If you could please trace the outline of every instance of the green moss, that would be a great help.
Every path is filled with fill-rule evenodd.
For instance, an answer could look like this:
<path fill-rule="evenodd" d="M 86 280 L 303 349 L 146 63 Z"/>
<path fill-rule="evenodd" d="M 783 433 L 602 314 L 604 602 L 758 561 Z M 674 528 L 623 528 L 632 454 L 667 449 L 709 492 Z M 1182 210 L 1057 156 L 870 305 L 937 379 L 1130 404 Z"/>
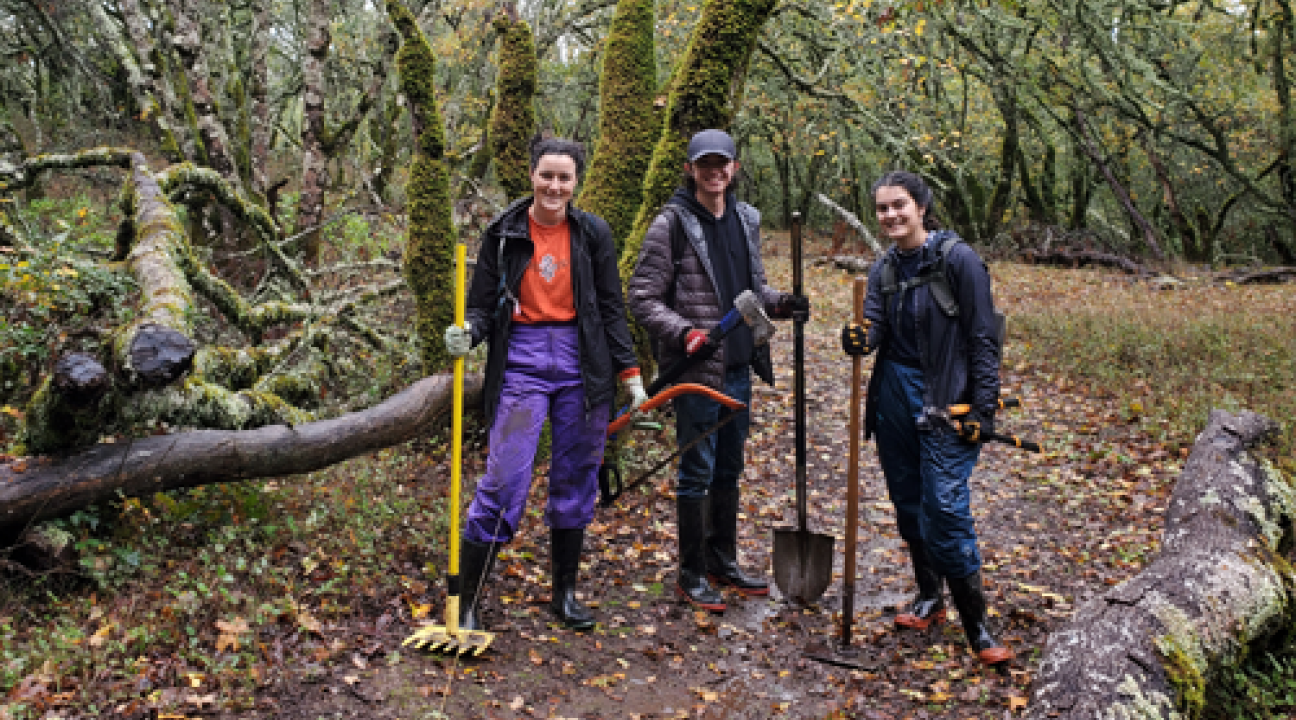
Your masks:
<path fill-rule="evenodd" d="M 1171 639 L 1158 639 L 1158 647 L 1162 653 L 1163 667 L 1172 686 L 1176 689 L 1179 701 L 1178 709 L 1188 717 L 1198 717 L 1205 706 L 1206 679 L 1188 651 L 1174 643 Z"/>
<path fill-rule="evenodd" d="M 514 20 L 503 14 L 495 20 L 495 26 L 500 35 L 500 52 L 496 91 L 496 101 L 490 117 L 488 136 L 492 149 L 496 175 L 508 198 L 512 200 L 530 193 L 528 146 L 536 127 L 534 100 L 537 84 L 537 61 L 534 40 L 529 24 L 522 20 Z"/>
<path fill-rule="evenodd" d="M 40 455 L 64 453 L 94 444 L 100 435 L 104 421 L 113 411 L 117 396 L 115 392 L 109 392 L 92 406 L 85 408 L 72 407 L 50 388 L 51 377 L 47 376 L 28 403 L 19 439 L 24 452 Z"/>
<path fill-rule="evenodd" d="M 651 0 L 620 0 L 605 45 L 600 86 L 599 142 L 577 202 L 584 209 L 605 218 L 610 225 L 620 254 L 626 236 L 630 233 L 642 199 L 643 179 L 652 157 L 653 145 L 661 132 L 661 119 L 653 106 L 656 90 L 654 4 Z"/>
<path fill-rule="evenodd" d="M 445 148 L 443 123 L 434 92 L 435 57 L 426 38 L 407 9 L 396 0 L 387 0 L 387 10 L 403 39 L 396 61 L 400 76 L 400 87 L 408 102 L 416 140 L 406 191 L 408 200 L 409 230 L 404 256 L 404 273 L 416 299 L 415 327 L 425 372 L 431 374 L 448 367 L 450 359 L 442 339 L 444 328 L 453 322 L 453 305 L 444 299 L 453 287 L 453 253 L 455 237 L 451 214 L 449 172 L 444 159 Z"/>

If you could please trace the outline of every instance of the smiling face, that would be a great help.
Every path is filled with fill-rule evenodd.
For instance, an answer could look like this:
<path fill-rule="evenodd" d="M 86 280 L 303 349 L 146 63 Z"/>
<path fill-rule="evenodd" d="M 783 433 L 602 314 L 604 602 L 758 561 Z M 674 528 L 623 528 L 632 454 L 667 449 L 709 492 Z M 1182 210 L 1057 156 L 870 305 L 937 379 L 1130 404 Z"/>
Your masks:
<path fill-rule="evenodd" d="M 685 170 L 693 179 L 696 184 L 696 192 L 700 194 L 715 195 L 720 195 L 725 192 L 734 178 L 740 166 L 738 162 L 719 154 L 708 154 L 700 157 L 693 163 L 685 163 Z"/>
<path fill-rule="evenodd" d="M 577 184 L 577 167 L 574 159 L 568 155 L 554 154 L 547 154 L 540 157 L 530 175 L 533 188 L 534 202 L 532 206 L 533 217 L 543 224 L 555 224 L 563 219 Z"/>
<path fill-rule="evenodd" d="M 926 208 L 917 204 L 906 188 L 895 186 L 881 186 L 875 191 L 875 209 L 877 220 L 883 234 L 897 244 L 900 249 L 906 250 L 918 247 L 925 242 L 927 233 L 923 223 Z"/>

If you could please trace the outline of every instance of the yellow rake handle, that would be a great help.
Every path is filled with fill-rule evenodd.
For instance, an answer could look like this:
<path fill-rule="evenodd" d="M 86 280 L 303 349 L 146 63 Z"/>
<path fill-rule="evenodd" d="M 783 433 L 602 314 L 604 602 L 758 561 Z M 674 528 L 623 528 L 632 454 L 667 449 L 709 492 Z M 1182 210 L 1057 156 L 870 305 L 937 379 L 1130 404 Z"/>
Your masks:
<path fill-rule="evenodd" d="M 458 630 L 460 588 L 459 567 L 462 442 L 464 356 L 459 355 L 453 361 L 451 453 L 450 514 L 449 563 L 450 587 L 446 607 L 446 628 L 452 634 Z M 457 327 L 464 326 L 466 313 L 466 243 L 457 242 L 455 252 L 454 322 Z"/>

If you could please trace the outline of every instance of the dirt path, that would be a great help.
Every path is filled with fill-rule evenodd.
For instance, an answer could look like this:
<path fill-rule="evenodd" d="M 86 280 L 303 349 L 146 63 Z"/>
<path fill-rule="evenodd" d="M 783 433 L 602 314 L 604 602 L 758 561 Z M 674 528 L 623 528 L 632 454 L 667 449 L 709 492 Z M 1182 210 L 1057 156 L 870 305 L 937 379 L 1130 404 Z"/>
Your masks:
<path fill-rule="evenodd" d="M 914 592 L 905 551 L 896 533 L 872 444 L 863 449 L 855 640 L 865 669 L 845 669 L 804 658 L 806 644 L 830 642 L 838 630 L 841 584 L 836 581 L 815 608 L 795 608 L 778 599 L 734 599 L 725 615 L 694 614 L 673 598 L 675 532 L 669 473 L 660 473 L 655 492 L 632 496 L 610 511 L 600 510 L 590 534 L 581 590 L 601 620 L 596 630 L 582 635 L 557 627 L 548 612 L 548 533 L 540 518 L 544 484 L 539 482 L 518 539 L 506 553 L 483 609 L 486 623 L 499 634 L 486 658 L 453 661 L 398 647 L 412 628 L 407 603 L 396 600 L 380 619 L 352 630 L 371 639 L 368 649 L 337 665 L 296 667 L 262 696 L 263 712 L 281 717 L 472 718 L 768 718 L 1002 718 L 1021 711 L 1046 637 L 1084 600 L 1136 572 L 1156 546 L 1164 498 L 1177 468 L 1173 461 L 1151 471 L 1139 458 L 1167 459 L 1164 452 L 1139 440 L 1136 426 L 1122 425 L 1116 409 L 1038 371 L 1027 349 L 1010 349 L 1005 362 L 1005 393 L 1021 397 L 1026 407 L 1000 416 L 1000 426 L 1023 436 L 1047 440 L 1048 455 L 1033 456 L 1005 447 L 988 447 L 971 482 L 989 589 L 1003 637 L 1019 655 L 1007 673 L 984 672 L 967 652 L 957 621 L 924 634 L 895 631 L 889 617 Z M 836 535 L 840 568 L 844 520 L 849 365 L 838 349 L 837 330 L 849 313 L 850 275 L 824 264 L 807 267 L 806 280 L 816 307 L 807 331 L 811 529 Z M 769 573 L 773 528 L 794 523 L 790 326 L 782 326 L 775 341 L 778 387 L 757 389 L 744 499 L 743 563 Z M 773 284 L 788 286 L 786 261 L 769 258 Z M 441 617 L 440 593 L 428 587 L 432 619 Z M 480 474 L 480 458 L 474 456 L 466 478 Z"/>

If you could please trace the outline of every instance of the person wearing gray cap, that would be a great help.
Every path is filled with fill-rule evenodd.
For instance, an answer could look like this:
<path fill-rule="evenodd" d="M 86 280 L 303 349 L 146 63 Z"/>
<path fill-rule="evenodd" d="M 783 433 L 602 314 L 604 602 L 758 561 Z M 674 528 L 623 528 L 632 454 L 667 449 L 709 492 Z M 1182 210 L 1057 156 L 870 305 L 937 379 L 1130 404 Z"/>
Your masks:
<path fill-rule="evenodd" d="M 779 292 L 768 285 L 760 253 L 760 212 L 735 198 L 731 187 L 740 167 L 733 138 L 724 130 L 710 129 L 695 133 L 688 144 L 683 182 L 648 228 L 627 292 L 627 304 L 634 317 L 654 338 L 659 365 L 666 367 L 705 345 L 708 330 L 717 325 L 739 294 L 749 289 L 760 297 L 770 318 L 790 319 L 795 311 L 808 318 L 808 298 Z M 712 582 L 747 596 L 768 595 L 768 583 L 740 570 L 737 550 L 739 498 L 750 418 L 747 409 L 680 456 L 676 493 L 679 561 L 678 593 L 693 606 L 716 612 L 725 610 L 725 600 Z M 695 365 L 677 381 L 703 384 L 750 405 L 752 371 L 772 386 L 773 372 L 768 345 L 756 346 L 749 328 L 740 323 L 711 357 Z M 678 446 L 686 447 L 721 419 L 722 405 L 701 395 L 691 394 L 673 399 Z"/>

